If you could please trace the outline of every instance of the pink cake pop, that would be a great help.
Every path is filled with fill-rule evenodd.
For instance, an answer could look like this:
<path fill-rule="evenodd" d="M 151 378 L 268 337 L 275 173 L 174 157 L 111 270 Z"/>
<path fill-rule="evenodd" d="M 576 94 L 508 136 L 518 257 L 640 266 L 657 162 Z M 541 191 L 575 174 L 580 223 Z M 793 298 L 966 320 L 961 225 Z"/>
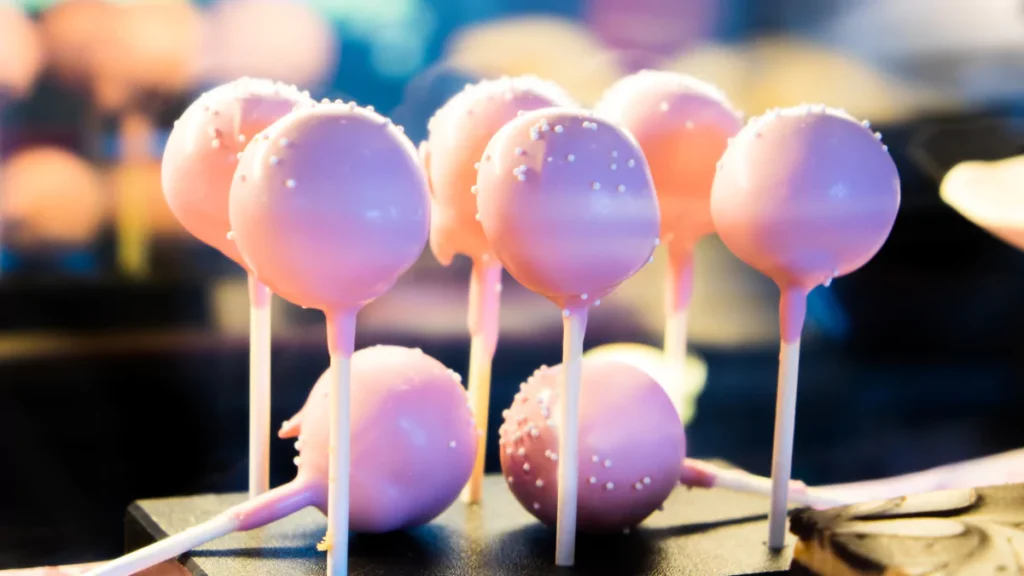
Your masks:
<path fill-rule="evenodd" d="M 769 546 L 779 550 L 784 544 L 786 512 L 786 486 L 790 477 L 800 340 L 808 292 L 819 284 L 828 285 L 832 279 L 859 269 L 879 251 L 892 229 L 900 203 L 900 185 L 897 170 L 878 133 L 872 133 L 867 122 L 860 123 L 846 113 L 819 105 L 776 110 L 752 120 L 743 128 L 725 152 L 714 181 L 711 208 L 716 230 L 727 247 L 739 258 L 773 279 L 780 288 L 781 351 L 772 473 L 773 482 Z"/>
<path fill-rule="evenodd" d="M 235 244 L 229 238 L 228 198 L 239 155 L 250 139 L 302 103 L 312 102 L 307 95 L 292 86 L 261 79 L 243 78 L 217 87 L 198 98 L 175 123 L 164 151 L 162 166 L 162 179 L 164 195 L 171 210 L 183 226 L 198 239 L 217 249 L 246 269 L 245 263 Z M 255 496 L 269 489 L 270 373 L 271 348 L 270 293 L 250 272 L 249 277 L 250 305 L 250 407 L 249 495 Z"/>
<path fill-rule="evenodd" d="M 233 182 L 229 204 L 230 223 L 239 249 L 252 272 L 277 294 L 293 303 L 322 310 L 327 318 L 327 338 L 334 380 L 331 387 L 331 450 L 327 549 L 328 574 L 336 576 L 347 574 L 349 499 L 349 379 L 357 313 L 364 305 L 390 289 L 401 274 L 415 263 L 427 242 L 429 227 L 429 195 L 426 179 L 411 141 L 389 120 L 370 110 L 341 103 L 313 105 L 292 112 L 266 129 L 246 147 Z"/>
<path fill-rule="evenodd" d="M 726 149 L 728 139 L 737 133 L 742 126 L 741 114 L 735 110 L 721 91 L 708 84 L 683 74 L 647 70 L 625 77 L 608 89 L 595 110 L 596 114 L 619 124 L 636 138 L 650 166 L 658 198 L 661 215 L 661 241 L 667 249 L 669 266 L 666 285 L 664 346 L 678 407 L 683 410 L 683 383 L 687 343 L 687 317 L 692 288 L 693 254 L 696 243 L 714 230 L 710 212 L 710 195 L 717 162 Z"/>
<path fill-rule="evenodd" d="M 471 471 L 478 441 L 475 426 L 459 376 L 420 350 L 393 346 L 374 346 L 352 354 L 352 489 L 351 528 L 363 532 L 384 532 L 424 524 L 443 512 L 457 497 Z M 88 572 L 87 576 L 126 576 L 176 556 L 228 533 L 258 528 L 312 505 L 326 514 L 328 509 L 330 429 L 328 397 L 334 382 L 329 370 L 317 381 L 300 413 L 284 425 L 280 437 L 296 437 L 298 475 L 293 481 L 229 509 L 213 519 Z"/>
<path fill-rule="evenodd" d="M 431 187 L 432 209 L 430 245 L 435 257 L 444 265 L 449 265 L 456 253 L 466 254 L 473 260 L 469 296 L 468 326 L 471 337 L 468 389 L 476 420 L 482 436 L 487 432 L 491 367 L 498 337 L 502 269 L 492 250 L 476 217 L 476 166 L 492 136 L 505 124 L 521 112 L 554 106 L 572 107 L 576 104 L 560 86 L 531 76 L 486 80 L 466 87 L 437 111 L 428 124 L 429 138 L 420 145 L 420 153 Z M 474 472 L 463 496 L 468 503 L 478 503 L 481 497 L 486 443 L 481 441 Z"/>
<path fill-rule="evenodd" d="M 486 236 L 499 260 L 520 283 L 554 302 L 562 311 L 564 328 L 563 363 L 566 367 L 558 392 L 564 400 L 559 413 L 559 477 L 556 565 L 571 565 L 574 561 L 577 499 L 580 364 L 588 309 L 651 260 L 658 239 L 659 211 L 649 170 L 640 148 L 628 134 L 609 123 L 573 109 L 549 108 L 526 113 L 509 122 L 490 140 L 482 159 L 477 180 L 479 217 Z"/>
<path fill-rule="evenodd" d="M 699 488 L 716 486 L 735 490 L 768 494 L 770 481 L 739 471 L 722 469 L 706 462 L 687 459 L 685 434 L 673 404 L 662 386 L 642 369 L 619 360 L 589 357 L 583 359 L 580 398 L 579 446 L 578 463 L 581 473 L 577 484 L 579 503 L 578 528 L 586 532 L 607 532 L 632 528 L 660 507 L 678 482 Z M 559 430 L 551 416 L 560 408 L 561 400 L 556 390 L 564 368 L 560 365 L 553 367 L 542 366 L 521 387 L 510 408 L 504 411 L 499 443 L 502 469 L 509 487 L 525 509 L 546 524 L 556 524 L 556 496 L 559 486 L 556 468 L 559 461 Z M 793 498 L 805 504 L 836 503 L 811 495 L 801 483 L 793 483 L 791 490 Z"/>

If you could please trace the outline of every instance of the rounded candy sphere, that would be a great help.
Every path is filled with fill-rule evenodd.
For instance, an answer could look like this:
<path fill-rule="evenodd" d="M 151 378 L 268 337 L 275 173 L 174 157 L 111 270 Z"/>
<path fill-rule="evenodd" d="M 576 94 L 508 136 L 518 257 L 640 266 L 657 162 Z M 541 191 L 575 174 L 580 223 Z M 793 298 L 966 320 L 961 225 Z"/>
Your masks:
<path fill-rule="evenodd" d="M 578 529 L 589 532 L 619 531 L 638 524 L 660 506 L 678 483 L 686 446 L 684 431 L 677 413 L 664 389 L 646 372 L 628 363 L 598 358 L 583 358 L 579 405 L 579 428 Z M 499 442 L 502 469 L 509 487 L 519 502 L 532 514 L 546 524 L 554 525 L 557 513 L 559 435 L 556 421 L 561 402 L 557 391 L 563 368 L 559 367 L 542 367 L 527 380 L 504 415 Z"/>
<path fill-rule="evenodd" d="M 25 97 L 34 85 L 43 65 L 44 54 L 40 36 L 34 22 L 16 2 L 0 2 L 0 37 L 4 46 L 0 53 L 0 106 L 7 97 L 20 98 Z"/>
<path fill-rule="evenodd" d="M 384 532 L 427 523 L 450 506 L 468 480 L 474 463 L 478 439 L 475 425 L 460 378 L 437 360 L 419 350 L 395 346 L 376 346 L 356 351 L 352 358 L 351 421 L 351 468 L 350 519 L 352 530 L 364 532 Z M 299 436 L 299 480 L 311 483 L 315 497 L 313 503 L 326 514 L 329 446 L 329 389 L 333 382 L 329 370 L 317 382 L 290 433 L 281 433 L 282 437 Z"/>
<path fill-rule="evenodd" d="M 710 210 L 710 196 L 717 163 L 726 149 L 728 142 L 742 127 L 742 116 L 731 104 L 723 93 L 713 86 L 684 74 L 646 70 L 623 78 L 607 90 L 595 109 L 595 114 L 617 123 L 636 138 L 649 164 L 658 198 L 661 215 L 661 240 L 667 242 L 679 241 L 691 245 L 714 230 Z"/>
<path fill-rule="evenodd" d="M 723 242 L 736 256 L 776 281 L 780 286 L 807 289 L 860 268 L 878 252 L 892 229 L 900 203 L 900 181 L 894 162 L 876 132 L 843 112 L 818 105 L 775 110 L 752 120 L 741 130 L 723 156 L 713 187 L 711 207 L 716 229 Z"/>
<path fill-rule="evenodd" d="M 489 141 L 499 129 L 522 112 L 555 106 L 571 107 L 577 105 L 559 85 L 531 76 L 519 76 L 488 80 L 467 86 L 438 110 L 428 124 L 429 136 L 420 151 L 430 182 L 431 196 L 433 200 L 430 245 L 437 259 L 443 264 L 448 265 L 457 252 L 476 258 L 490 253 L 490 246 L 476 217 L 477 209 L 475 196 L 477 172 L 476 168 Z"/>
<path fill-rule="evenodd" d="M 302 107 L 273 124 L 246 147 L 232 183 L 229 211 L 234 239 L 249 268 L 277 295 L 296 304 L 326 311 L 356 308 L 384 293 L 416 261 L 426 244 L 429 230 L 429 198 L 426 179 L 412 142 L 389 120 L 371 110 L 340 102 Z"/>
<path fill-rule="evenodd" d="M 173 214 L 190 233 L 203 242 L 216 248 L 243 266 L 244 262 L 234 242 L 227 238 L 229 230 L 228 203 L 231 184 L 240 156 L 250 139 L 274 122 L 293 110 L 298 104 L 310 102 L 309 98 L 295 87 L 263 79 L 242 78 L 214 88 L 197 99 L 174 124 L 164 151 L 161 173 L 164 195 Z"/>
<path fill-rule="evenodd" d="M 548 108 L 522 114 L 504 126 L 489 142 L 479 168 L 477 202 L 481 224 L 492 249 L 512 276 L 528 288 L 543 295 L 565 308 L 607 295 L 649 261 L 658 241 L 659 213 L 650 173 L 643 155 L 635 141 L 619 127 L 574 109 Z"/>

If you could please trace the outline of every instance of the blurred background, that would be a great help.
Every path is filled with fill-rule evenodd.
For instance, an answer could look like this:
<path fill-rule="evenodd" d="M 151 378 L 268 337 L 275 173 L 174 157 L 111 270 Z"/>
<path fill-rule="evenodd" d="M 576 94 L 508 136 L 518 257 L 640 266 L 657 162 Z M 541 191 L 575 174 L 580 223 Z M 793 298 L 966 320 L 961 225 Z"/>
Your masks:
<path fill-rule="evenodd" d="M 772 107 L 820 101 L 868 119 L 882 132 L 903 178 L 903 206 L 889 242 L 867 267 L 812 293 L 802 361 L 794 476 L 814 484 L 884 476 L 1024 446 L 1019 414 L 1024 407 L 1024 255 L 966 221 L 939 199 L 938 184 L 948 169 L 961 160 L 1004 158 L 1024 153 L 1024 2 L 1015 0 L 453 0 L 124 0 L 0 0 L 0 495 L 0 568 L 97 560 L 121 553 L 124 507 L 137 498 L 246 489 L 248 305 L 244 273 L 182 230 L 168 211 L 160 189 L 159 161 L 170 124 L 203 89 L 246 74 L 297 83 L 319 97 L 353 99 L 389 115 L 418 142 L 433 111 L 467 82 L 503 74 L 531 73 L 558 82 L 587 105 L 620 76 L 647 67 L 687 72 L 718 85 L 750 116 Z M 761 475 L 769 472 L 778 346 L 777 289 L 709 237 L 699 246 L 689 340 L 708 366 L 707 383 L 688 431 L 691 456 L 722 458 Z M 418 266 L 360 316 L 359 345 L 394 343 L 421 347 L 462 374 L 469 362 L 465 317 L 468 260 L 443 269 L 427 250 Z M 549 303 L 506 278 L 501 342 L 495 359 L 490 440 L 495 443 L 500 411 L 535 367 L 559 362 L 560 320 Z M 327 364 L 322 316 L 274 299 L 273 411 L 275 424 L 294 414 Z M 587 346 L 622 341 L 661 344 L 663 254 L 592 314 Z M 291 443 L 273 441 L 272 483 L 293 477 Z"/>

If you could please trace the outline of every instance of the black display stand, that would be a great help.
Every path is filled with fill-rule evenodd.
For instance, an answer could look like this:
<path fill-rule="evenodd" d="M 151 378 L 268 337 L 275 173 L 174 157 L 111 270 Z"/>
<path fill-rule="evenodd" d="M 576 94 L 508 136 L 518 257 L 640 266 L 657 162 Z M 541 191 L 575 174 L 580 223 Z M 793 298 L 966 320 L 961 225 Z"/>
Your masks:
<path fill-rule="evenodd" d="M 484 505 L 472 508 L 458 502 L 430 524 L 410 531 L 380 535 L 354 535 L 350 542 L 350 576 L 462 576 L 526 576 L 582 574 L 677 576 L 691 575 L 716 576 L 786 572 L 791 562 L 793 537 L 789 534 L 786 549 L 777 555 L 766 548 L 768 498 L 728 491 L 678 488 L 665 503 L 665 508 L 629 534 L 578 537 L 575 568 L 567 569 L 554 567 L 554 531 L 540 524 L 516 502 L 500 476 L 490 476 L 485 480 Z M 214 576 L 304 576 L 325 574 L 325 555 L 315 547 L 325 534 L 326 522 L 322 514 L 311 508 L 258 530 L 230 535 L 200 548 L 181 560 L 192 574 Z M 126 520 L 126 547 L 130 551 L 202 522 L 244 499 L 243 493 L 142 500 L 130 505 Z"/>

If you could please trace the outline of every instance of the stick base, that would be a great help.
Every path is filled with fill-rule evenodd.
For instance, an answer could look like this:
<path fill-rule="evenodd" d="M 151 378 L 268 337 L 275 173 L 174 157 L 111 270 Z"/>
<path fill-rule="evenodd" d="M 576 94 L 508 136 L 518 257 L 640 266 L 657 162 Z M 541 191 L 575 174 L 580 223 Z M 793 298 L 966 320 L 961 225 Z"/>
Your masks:
<path fill-rule="evenodd" d="M 786 573 L 792 559 L 792 545 L 776 555 L 766 548 L 768 498 L 718 489 L 709 490 L 677 488 L 665 504 L 665 510 L 652 515 L 640 528 L 627 535 L 577 536 L 575 567 L 569 570 L 554 566 L 555 530 L 542 526 L 516 502 L 500 476 L 488 475 L 484 481 L 484 506 L 469 506 L 459 501 L 431 524 L 414 530 L 382 535 L 354 535 L 350 541 L 349 575 L 384 574 L 395 576 L 430 574 L 488 574 L 498 576 L 528 576 L 578 574 L 614 574 L 621 576 L 656 574 L 719 576 Z M 325 574 L 325 554 L 315 549 L 326 531 L 326 517 L 310 508 L 261 529 L 230 535 L 206 545 L 182 560 L 192 574 L 212 576 L 304 576 Z M 143 500 L 130 505 L 126 520 L 126 544 L 130 550 L 190 527 L 245 499 L 242 493 Z"/>

